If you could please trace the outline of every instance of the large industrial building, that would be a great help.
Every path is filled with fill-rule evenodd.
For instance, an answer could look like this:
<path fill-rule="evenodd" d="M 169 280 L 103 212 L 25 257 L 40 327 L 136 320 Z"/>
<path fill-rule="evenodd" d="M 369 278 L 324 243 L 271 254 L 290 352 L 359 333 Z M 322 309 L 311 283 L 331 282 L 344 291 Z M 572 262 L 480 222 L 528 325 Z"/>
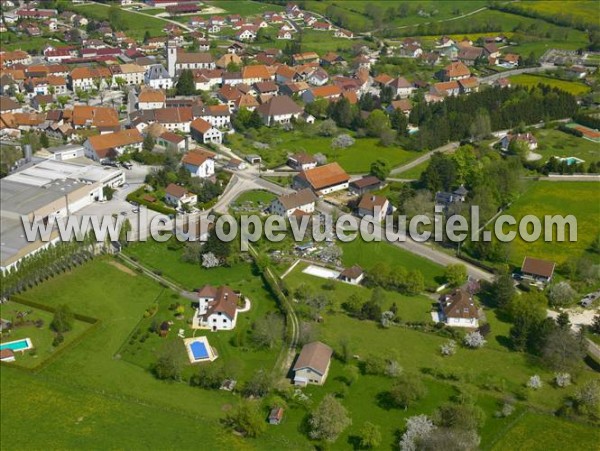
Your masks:
<path fill-rule="evenodd" d="M 114 188 L 123 185 L 126 179 L 122 170 L 93 164 L 47 160 L 22 169 L 0 180 L 0 219 L 2 234 L 0 246 L 0 267 L 2 271 L 12 268 L 22 259 L 58 241 L 58 234 L 55 229 L 49 242 L 36 241 L 28 243 L 23 227 L 22 217 L 30 220 L 47 221 L 54 218 L 63 218 L 78 211 L 94 202 L 104 199 L 103 188 L 108 187 Z"/>

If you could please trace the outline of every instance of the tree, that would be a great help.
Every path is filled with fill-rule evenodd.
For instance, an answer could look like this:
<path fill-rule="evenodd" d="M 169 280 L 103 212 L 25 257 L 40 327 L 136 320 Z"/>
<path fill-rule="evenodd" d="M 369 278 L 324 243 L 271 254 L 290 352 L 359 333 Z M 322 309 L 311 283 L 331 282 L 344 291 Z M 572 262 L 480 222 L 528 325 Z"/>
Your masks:
<path fill-rule="evenodd" d="M 369 136 L 376 137 L 380 137 L 383 131 L 390 128 L 389 117 L 381 110 L 375 110 L 371 112 L 366 120 L 366 131 Z"/>
<path fill-rule="evenodd" d="M 42 148 L 48 148 L 50 144 L 49 141 L 47 134 L 45 132 L 41 134 L 40 139 L 40 144 Z"/>
<path fill-rule="evenodd" d="M 256 437 L 263 433 L 266 429 L 266 424 L 260 408 L 260 404 L 255 400 L 245 399 L 241 399 L 232 411 L 228 412 L 225 418 L 224 423 L 236 431 L 248 437 Z"/>
<path fill-rule="evenodd" d="M 57 101 L 62 109 L 63 109 L 70 99 L 70 97 L 66 95 L 60 95 L 57 97 Z"/>
<path fill-rule="evenodd" d="M 486 341 L 483 337 L 480 332 L 476 331 L 466 334 L 463 341 L 466 347 L 477 349 L 475 348 L 480 348 L 485 345 Z"/>
<path fill-rule="evenodd" d="M 431 435 L 435 431 L 436 427 L 429 417 L 425 415 L 418 415 L 409 418 L 406 420 L 407 426 L 399 444 L 402 451 L 417 451 L 417 445 Z"/>
<path fill-rule="evenodd" d="M 245 383 L 242 393 L 246 396 L 263 397 L 269 393 L 272 388 L 273 384 L 273 376 L 269 373 L 261 369 L 254 373 L 253 377 Z"/>
<path fill-rule="evenodd" d="M 380 446 L 382 439 L 381 434 L 380 427 L 370 422 L 365 422 L 359 432 L 360 442 L 361 448 L 365 449 L 376 448 Z"/>
<path fill-rule="evenodd" d="M 274 313 L 270 313 L 261 317 L 254 322 L 251 333 L 251 340 L 257 348 L 264 348 L 271 349 L 282 339 L 284 331 L 284 325 L 283 320 L 280 315 Z"/>
<path fill-rule="evenodd" d="M 258 129 L 263 126 L 263 121 L 257 109 L 256 109 L 251 113 L 247 126 L 250 128 Z"/>
<path fill-rule="evenodd" d="M 160 352 L 153 368 L 153 372 L 158 379 L 165 380 L 180 380 L 181 377 L 182 363 L 179 352 L 179 343 L 174 341 L 167 344 Z"/>
<path fill-rule="evenodd" d="M 396 406 L 405 409 L 405 410 L 415 402 L 422 398 L 427 393 L 427 389 L 421 380 L 416 375 L 405 373 L 400 376 L 392 386 L 389 393 L 391 402 Z"/>
<path fill-rule="evenodd" d="M 527 383 L 527 387 L 536 390 L 542 387 L 543 384 L 539 375 L 535 375 L 531 376 Z"/>
<path fill-rule="evenodd" d="M 507 306 L 514 297 L 516 293 L 512 276 L 507 270 L 496 277 L 489 290 L 495 305 L 501 308 Z"/>
<path fill-rule="evenodd" d="M 451 264 L 446 267 L 444 276 L 449 286 L 456 287 L 462 285 L 467 279 L 467 271 L 466 267 L 462 264 Z"/>
<path fill-rule="evenodd" d="M 491 133 L 491 128 L 490 115 L 485 109 L 481 109 L 477 111 L 474 117 L 470 127 L 470 132 L 473 139 L 478 141 L 490 135 Z"/>
<path fill-rule="evenodd" d="M 380 180 L 385 181 L 389 175 L 391 170 L 387 161 L 379 159 L 371 163 L 370 170 L 370 174 L 375 176 Z"/>
<path fill-rule="evenodd" d="M 194 77 L 193 72 L 189 69 L 184 69 L 180 74 L 179 79 L 176 86 L 176 91 L 177 95 L 187 96 L 196 94 Z"/>
<path fill-rule="evenodd" d="M 149 152 L 153 151 L 154 148 L 156 143 L 154 139 L 150 133 L 147 133 L 147 134 L 144 139 L 143 144 L 143 150 Z"/>
<path fill-rule="evenodd" d="M 575 290 L 572 289 L 568 282 L 562 281 L 552 285 L 548 289 L 548 298 L 551 305 L 556 306 L 564 306 L 570 304 L 574 299 L 577 294 Z"/>
<path fill-rule="evenodd" d="M 215 254 L 211 252 L 208 252 L 201 255 L 202 264 L 201 262 L 202 267 L 207 268 L 212 268 L 221 266 L 221 260 L 215 256 Z"/>
<path fill-rule="evenodd" d="M 399 133 L 397 134 L 403 136 L 407 134 L 408 121 L 407 117 L 401 109 L 396 109 L 390 114 L 390 119 L 391 127 Z"/>
<path fill-rule="evenodd" d="M 587 415 L 596 420 L 600 417 L 600 383 L 596 380 L 590 380 L 580 389 L 576 392 L 575 396 L 576 408 L 579 413 Z"/>
<path fill-rule="evenodd" d="M 50 324 L 50 328 L 54 331 L 58 333 L 62 333 L 70 331 L 72 329 L 74 321 L 74 315 L 71 310 L 70 307 L 64 304 L 62 304 L 55 310 L 52 322 Z"/>
<path fill-rule="evenodd" d="M 313 411 L 309 420 L 310 431 L 309 434 L 312 439 L 319 440 L 323 440 L 327 442 L 335 442 L 340 434 L 352 423 L 347 411 L 337 399 L 331 394 L 327 394 L 323 399 L 319 406 Z"/>
<path fill-rule="evenodd" d="M 119 231 L 119 243 L 124 246 L 126 247 L 129 242 L 128 237 L 129 232 L 132 230 L 132 226 L 130 221 L 126 218 L 123 222 Z"/>
<path fill-rule="evenodd" d="M 341 134 L 332 139 L 331 147 L 335 149 L 342 148 L 346 148 L 351 146 L 354 145 L 355 141 L 350 135 L 346 134 Z"/>
<path fill-rule="evenodd" d="M 475 405 L 467 404 L 445 403 L 437 411 L 435 417 L 435 422 L 439 427 L 452 428 L 463 430 L 477 430 L 483 426 L 485 419 L 485 414 L 482 409 Z"/>
<path fill-rule="evenodd" d="M 600 315 L 595 315 L 592 323 L 589 327 L 591 332 L 595 334 L 600 334 Z"/>
<path fill-rule="evenodd" d="M 556 328 L 549 335 L 542 350 L 542 358 L 544 363 L 551 368 L 558 371 L 568 371 L 576 368 L 581 365 L 582 361 L 586 354 L 587 348 L 585 341 L 581 337 L 577 336 L 568 329 Z"/>
<path fill-rule="evenodd" d="M 556 321 L 557 325 L 562 329 L 569 330 L 571 325 L 569 314 L 566 312 L 562 312 L 557 316 Z"/>
<path fill-rule="evenodd" d="M 337 132 L 337 127 L 335 122 L 331 119 L 326 119 L 326 120 L 322 122 L 319 126 L 319 135 L 329 137 L 335 135 Z"/>
<path fill-rule="evenodd" d="M 437 152 L 432 155 L 426 170 L 421 174 L 421 181 L 431 192 L 448 191 L 455 185 L 457 175 L 455 162 L 449 157 L 441 153 Z"/>
<path fill-rule="evenodd" d="M 143 39 L 144 44 L 147 44 L 151 36 L 148 30 L 146 30 L 144 34 Z"/>
<path fill-rule="evenodd" d="M 381 103 L 386 104 L 390 103 L 393 99 L 394 95 L 393 88 L 390 86 L 385 86 L 381 89 L 380 94 L 380 99 Z"/>

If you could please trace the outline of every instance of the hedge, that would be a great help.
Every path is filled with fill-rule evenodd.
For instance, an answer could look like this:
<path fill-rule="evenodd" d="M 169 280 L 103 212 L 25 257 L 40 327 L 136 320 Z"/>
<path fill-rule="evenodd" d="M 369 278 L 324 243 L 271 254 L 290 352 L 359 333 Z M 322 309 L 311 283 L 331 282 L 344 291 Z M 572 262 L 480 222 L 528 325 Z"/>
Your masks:
<path fill-rule="evenodd" d="M 144 192 L 144 187 L 142 187 L 137 190 L 129 194 L 126 198 L 127 201 L 132 202 L 132 201 L 144 206 L 156 212 L 168 215 L 177 213 L 175 209 L 167 207 L 150 202 L 146 200 L 141 197 Z"/>

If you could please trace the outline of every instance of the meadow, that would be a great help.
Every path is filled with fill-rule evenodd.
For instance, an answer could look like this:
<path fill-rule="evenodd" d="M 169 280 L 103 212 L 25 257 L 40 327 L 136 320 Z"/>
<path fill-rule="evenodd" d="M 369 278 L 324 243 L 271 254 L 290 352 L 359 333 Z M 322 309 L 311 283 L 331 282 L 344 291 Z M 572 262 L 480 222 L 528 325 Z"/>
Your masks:
<path fill-rule="evenodd" d="M 590 91 L 590 87 L 580 82 L 563 80 L 544 76 L 542 75 L 521 74 L 509 77 L 512 84 L 529 87 L 543 84 L 563 90 L 572 94 L 578 96 L 588 93 Z"/>
<path fill-rule="evenodd" d="M 262 128 L 257 135 L 256 139 L 249 139 L 240 134 L 229 135 L 229 146 L 236 151 L 244 155 L 251 154 L 258 154 L 263 158 L 263 162 L 270 168 L 274 168 L 286 163 L 288 154 L 299 152 L 305 152 L 311 154 L 323 153 L 331 161 L 337 161 L 348 173 L 367 173 L 370 169 L 371 163 L 379 159 L 385 160 L 392 167 L 401 165 L 417 157 L 418 153 L 409 151 L 396 146 L 386 147 L 380 146 L 378 138 L 356 138 L 354 145 L 345 149 L 332 149 L 331 144 L 332 137 L 314 136 L 300 130 L 287 131 Z M 268 148 L 263 149 L 252 146 L 255 141 L 269 144 Z M 339 130 L 340 134 L 345 132 Z"/>
<path fill-rule="evenodd" d="M 541 154 L 544 162 L 552 157 L 576 157 L 582 159 L 587 163 L 600 161 L 600 146 L 596 143 L 558 130 L 546 129 L 538 129 L 534 133 L 538 141 L 538 147 L 535 152 Z"/>
<path fill-rule="evenodd" d="M 539 181 L 530 185 L 526 192 L 517 199 L 505 213 L 514 216 L 517 222 L 525 215 L 533 215 L 541 219 L 546 215 L 574 215 L 577 220 L 577 242 L 545 242 L 543 238 L 534 242 L 528 243 L 517 237 L 510 245 L 510 263 L 520 267 L 525 256 L 550 260 L 559 264 L 570 258 L 586 255 L 597 260 L 588 250 L 591 244 L 600 235 L 600 224 L 598 220 L 600 213 L 600 205 L 597 200 L 600 193 L 600 185 L 595 182 L 561 182 Z"/>
<path fill-rule="evenodd" d="M 279 12 L 284 10 L 283 6 L 268 3 L 264 3 L 252 1 L 221 0 L 210 0 L 204 2 L 207 6 L 219 8 L 224 10 L 226 15 L 233 14 L 239 14 L 244 17 L 247 16 L 252 16 L 261 14 L 267 11 Z"/>
<path fill-rule="evenodd" d="M 135 39 L 142 39 L 147 30 L 152 37 L 160 36 L 164 35 L 163 28 L 169 23 L 159 18 L 155 18 L 138 14 L 134 12 L 120 9 L 120 15 L 124 30 L 127 35 Z M 73 5 L 70 9 L 85 16 L 97 20 L 108 20 L 109 7 L 102 4 L 94 3 L 95 4 Z"/>
<path fill-rule="evenodd" d="M 597 2 L 593 1 L 570 0 L 566 10 L 564 3 L 559 1 L 534 1 L 526 0 L 519 2 L 518 6 L 525 11 L 532 11 L 540 14 L 546 17 L 567 17 L 571 18 L 576 22 L 593 25 L 597 26 L 598 6 Z"/>

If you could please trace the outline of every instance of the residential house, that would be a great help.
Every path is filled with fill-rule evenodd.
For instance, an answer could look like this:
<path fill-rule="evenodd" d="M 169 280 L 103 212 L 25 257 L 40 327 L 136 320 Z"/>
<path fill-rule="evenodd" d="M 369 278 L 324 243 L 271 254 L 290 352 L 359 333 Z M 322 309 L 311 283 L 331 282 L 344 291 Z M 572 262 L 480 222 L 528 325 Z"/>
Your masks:
<path fill-rule="evenodd" d="M 314 212 L 317 198 L 311 189 L 306 188 L 291 194 L 282 195 L 272 201 L 269 208 L 270 212 L 280 216 L 289 217 L 297 211 L 304 213 L 311 214 Z"/>
<path fill-rule="evenodd" d="M 223 128 L 230 127 L 231 121 L 231 114 L 228 105 L 209 105 L 203 107 L 197 115 L 199 117 L 211 124 L 214 127 L 219 128 Z"/>
<path fill-rule="evenodd" d="M 456 57 L 460 62 L 467 66 L 473 66 L 479 60 L 485 56 L 483 48 L 479 47 L 474 47 L 464 47 L 460 49 Z"/>
<path fill-rule="evenodd" d="M 122 154 L 128 149 L 135 150 L 142 150 L 143 136 L 135 129 L 128 129 L 112 133 L 92 136 L 87 139 L 84 144 L 86 157 L 98 161 L 103 161 L 113 159 Z"/>
<path fill-rule="evenodd" d="M 345 63 L 344 59 L 339 55 L 333 52 L 329 52 L 323 56 L 320 60 L 320 64 L 323 66 L 331 66 L 340 65 Z"/>
<path fill-rule="evenodd" d="M 473 92 L 478 92 L 479 88 L 479 81 L 477 77 L 469 77 L 471 78 L 462 79 L 458 81 L 459 84 L 461 89 L 461 93 L 467 94 Z"/>
<path fill-rule="evenodd" d="M 198 90 L 210 90 L 217 86 L 221 85 L 223 80 L 222 73 L 223 75 L 223 69 L 215 69 L 211 70 L 207 69 L 202 69 L 200 70 L 194 70 L 194 76 L 195 88 Z"/>
<path fill-rule="evenodd" d="M 442 208 L 445 213 L 454 205 L 460 204 L 465 202 L 468 192 L 465 187 L 462 185 L 452 192 L 436 192 L 434 200 L 436 206 Z"/>
<path fill-rule="evenodd" d="M 111 67 L 112 77 L 112 86 L 114 87 L 118 86 L 117 80 L 120 79 L 124 80 L 124 84 L 129 86 L 134 85 L 140 85 L 144 83 L 145 73 L 146 72 L 145 68 L 136 64 L 124 64 L 120 65 Z"/>
<path fill-rule="evenodd" d="M 304 345 L 292 369 L 294 372 L 294 384 L 298 386 L 305 386 L 309 384 L 323 385 L 325 383 L 329 370 L 333 350 L 322 342 L 316 341 Z"/>
<path fill-rule="evenodd" d="M 209 178 L 213 176 L 215 172 L 214 165 L 214 159 L 215 155 L 214 153 L 203 150 L 196 149 L 187 153 L 182 160 L 183 167 L 189 171 L 192 177 Z"/>
<path fill-rule="evenodd" d="M 321 21 L 318 21 L 313 23 L 312 28 L 317 31 L 327 31 L 331 30 L 332 27 L 330 23 Z"/>
<path fill-rule="evenodd" d="M 433 84 L 430 88 L 430 93 L 436 96 L 445 97 L 450 96 L 454 96 L 459 95 L 461 89 L 458 81 L 449 81 L 443 82 Z"/>
<path fill-rule="evenodd" d="M 121 128 L 117 112 L 113 108 L 100 106 L 74 105 L 72 112 L 72 124 L 75 129 L 94 128 L 98 130 L 102 133 L 106 133 L 119 131 Z"/>
<path fill-rule="evenodd" d="M 321 68 L 317 68 L 308 76 L 307 80 L 309 84 L 316 86 L 323 86 L 329 81 L 329 77 L 327 72 Z"/>
<path fill-rule="evenodd" d="M 447 66 L 440 72 L 439 76 L 442 81 L 455 81 L 471 77 L 471 72 L 467 66 L 461 62 L 454 62 Z"/>
<path fill-rule="evenodd" d="M 312 155 L 305 153 L 297 153 L 288 157 L 287 164 L 292 168 L 299 171 L 302 171 L 314 168 L 317 166 L 317 161 Z"/>
<path fill-rule="evenodd" d="M 322 196 L 337 191 L 347 189 L 349 184 L 350 177 L 341 167 L 336 161 L 325 165 L 302 171 L 294 177 L 294 186 L 296 189 L 311 188 L 317 195 Z"/>
<path fill-rule="evenodd" d="M 165 202 L 173 206 L 179 210 L 189 205 L 194 206 L 197 202 L 197 195 L 193 193 L 188 191 L 185 187 L 180 186 L 173 183 L 170 183 L 165 190 Z"/>
<path fill-rule="evenodd" d="M 380 190 L 384 186 L 384 182 L 375 176 L 369 175 L 356 180 L 350 182 L 349 187 L 349 191 L 354 194 L 361 195 L 374 191 Z"/>
<path fill-rule="evenodd" d="M 153 110 L 158 109 L 165 108 L 166 102 L 166 96 L 165 92 L 161 89 L 145 89 L 143 88 L 140 93 L 138 97 L 138 110 Z"/>
<path fill-rule="evenodd" d="M 250 42 L 255 40 L 257 36 L 256 32 L 255 27 L 251 26 L 247 26 L 243 27 L 236 33 L 235 38 L 240 41 L 246 42 Z"/>
<path fill-rule="evenodd" d="M 500 58 L 500 60 L 501 64 L 507 67 L 514 68 L 518 67 L 519 65 L 520 56 L 518 54 L 508 53 L 504 55 Z"/>
<path fill-rule="evenodd" d="M 343 29 L 339 28 L 341 29 L 337 29 L 334 33 L 334 37 L 341 38 L 352 39 L 354 36 L 353 32 Z"/>
<path fill-rule="evenodd" d="M 397 77 L 388 84 L 393 90 L 394 97 L 406 98 L 410 96 L 416 89 L 410 82 L 403 77 Z"/>
<path fill-rule="evenodd" d="M 265 65 L 250 65 L 242 68 L 242 78 L 243 82 L 249 85 L 260 82 L 265 81 L 269 81 L 274 78 Z"/>
<path fill-rule="evenodd" d="M 302 108 L 295 103 L 290 97 L 283 95 L 281 96 L 274 96 L 265 103 L 261 104 L 256 110 L 261 117 L 265 125 L 270 126 L 276 123 L 282 124 L 291 123 L 292 118 L 297 119 L 302 112 Z"/>
<path fill-rule="evenodd" d="M 326 86 L 321 86 L 312 88 L 306 91 L 302 95 L 302 100 L 306 103 L 311 103 L 314 101 L 319 99 L 336 100 L 341 96 L 342 90 L 339 86 L 335 85 L 328 85 Z"/>
<path fill-rule="evenodd" d="M 399 50 L 399 55 L 405 57 L 413 58 L 417 58 L 421 56 L 423 54 L 423 50 L 420 45 L 410 44 L 408 45 L 403 45 Z"/>
<path fill-rule="evenodd" d="M 109 69 L 105 67 L 82 67 L 84 66 L 74 68 L 68 78 L 69 86 L 72 91 L 76 91 L 77 89 L 86 90 L 94 89 L 97 87 L 96 82 L 101 82 L 100 89 L 107 89 L 109 81 L 113 77 Z"/>
<path fill-rule="evenodd" d="M 165 131 L 156 138 L 156 144 L 166 149 L 173 150 L 177 152 L 184 152 L 188 144 L 187 143 L 187 137 L 173 132 Z"/>
<path fill-rule="evenodd" d="M 521 274 L 524 278 L 536 281 L 537 282 L 549 283 L 552 279 L 555 267 L 555 263 L 550 261 L 528 257 L 525 257 L 521 269 Z"/>
<path fill-rule="evenodd" d="M 277 84 L 272 81 L 267 81 L 263 82 L 258 82 L 253 85 L 261 99 L 267 99 L 273 96 L 278 95 L 279 88 Z"/>
<path fill-rule="evenodd" d="M 305 53 L 300 53 L 292 55 L 292 64 L 297 65 L 311 63 L 315 62 L 318 64 L 320 61 L 318 54 L 314 52 L 303 52 Z"/>
<path fill-rule="evenodd" d="M 281 29 L 282 30 L 279 30 L 277 37 L 277 39 L 282 40 L 292 40 L 293 38 L 293 36 L 291 32 L 290 31 Z"/>
<path fill-rule="evenodd" d="M 147 68 L 144 76 L 144 80 L 146 84 L 155 89 L 170 89 L 174 86 L 173 79 L 169 74 L 162 64 L 152 64 Z"/>
<path fill-rule="evenodd" d="M 361 197 L 357 207 L 357 213 L 359 217 L 366 217 L 366 216 L 374 218 L 378 222 L 383 222 L 391 208 L 391 205 L 387 199 L 383 196 L 371 194 L 366 194 Z"/>
<path fill-rule="evenodd" d="M 401 99 L 399 100 L 393 100 L 390 104 L 386 109 L 389 115 L 396 110 L 400 110 L 408 117 L 412 109 L 412 102 L 408 99 Z"/>
<path fill-rule="evenodd" d="M 198 308 L 195 315 L 195 322 L 197 322 L 199 328 L 205 328 L 214 331 L 235 329 L 236 325 L 239 307 L 238 305 L 241 299 L 241 294 L 234 291 L 229 286 L 223 286 L 215 287 L 207 285 L 198 290 Z"/>
<path fill-rule="evenodd" d="M 227 53 L 222 56 L 216 61 L 216 67 L 222 69 L 227 69 L 228 66 L 232 64 L 238 66 L 243 66 L 243 60 L 237 54 L 233 53 Z"/>
<path fill-rule="evenodd" d="M 514 142 L 523 143 L 527 146 L 530 151 L 537 149 L 538 145 L 537 140 L 533 134 L 529 132 L 520 134 L 522 133 L 515 134 L 509 133 L 502 138 L 500 142 L 501 149 L 506 152 L 509 148 L 510 144 Z"/>
<path fill-rule="evenodd" d="M 356 265 L 345 269 L 339 274 L 338 278 L 342 281 L 350 284 L 357 285 L 361 283 L 364 278 L 364 272 L 360 266 Z"/>
<path fill-rule="evenodd" d="M 444 322 L 449 326 L 456 327 L 460 327 L 475 328 L 479 327 L 478 321 L 479 315 L 478 309 L 471 295 L 467 292 L 461 289 L 457 289 L 449 295 L 443 295 L 440 299 L 439 319 Z"/>
<path fill-rule="evenodd" d="M 208 122 L 201 118 L 197 118 L 192 121 L 190 125 L 190 130 L 192 138 L 198 142 L 205 144 L 212 143 L 216 143 L 221 144 L 222 142 L 223 133 L 218 129 L 213 126 Z"/>

